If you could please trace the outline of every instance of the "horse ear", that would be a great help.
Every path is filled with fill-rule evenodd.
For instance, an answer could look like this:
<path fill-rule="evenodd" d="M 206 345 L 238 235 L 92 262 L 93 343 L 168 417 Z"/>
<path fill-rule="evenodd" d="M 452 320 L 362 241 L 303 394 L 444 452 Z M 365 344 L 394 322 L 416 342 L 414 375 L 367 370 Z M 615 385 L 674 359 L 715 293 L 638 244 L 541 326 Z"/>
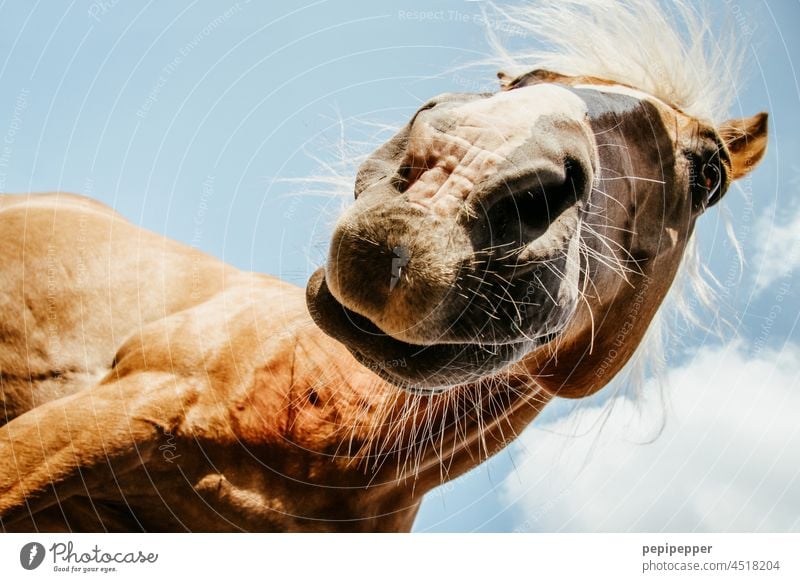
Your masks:
<path fill-rule="evenodd" d="M 529 72 L 515 76 L 504 71 L 499 71 L 497 74 L 500 84 L 501 90 L 506 91 L 520 87 L 541 83 L 546 83 L 563 82 L 574 78 L 552 71 L 545 69 L 536 69 Z"/>
<path fill-rule="evenodd" d="M 730 120 L 723 123 L 718 129 L 718 133 L 725 144 L 730 155 L 731 163 L 731 179 L 735 180 L 745 176 L 758 164 L 763 157 L 766 150 L 768 131 L 767 127 L 768 115 L 765 111 L 751 117 Z"/>
<path fill-rule="evenodd" d="M 501 90 L 506 91 L 511 89 L 516 78 L 515 76 L 501 70 L 497 72 L 497 76 L 499 80 Z"/>

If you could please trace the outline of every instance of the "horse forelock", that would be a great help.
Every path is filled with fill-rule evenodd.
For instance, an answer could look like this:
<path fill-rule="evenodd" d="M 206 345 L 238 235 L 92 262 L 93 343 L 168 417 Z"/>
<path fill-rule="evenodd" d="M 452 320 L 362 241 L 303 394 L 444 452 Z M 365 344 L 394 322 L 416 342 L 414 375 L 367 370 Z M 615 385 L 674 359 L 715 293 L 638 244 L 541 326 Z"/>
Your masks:
<path fill-rule="evenodd" d="M 691 116 L 712 121 L 722 121 L 736 93 L 743 54 L 731 30 L 713 30 L 711 17 L 700 6 L 679 0 L 661 3 L 655 0 L 566 0 L 562 2 L 531 2 L 509 7 L 491 6 L 496 14 L 485 20 L 495 23 L 506 21 L 507 26 L 486 27 L 494 56 L 488 62 L 510 72 L 525 72 L 535 68 L 546 68 L 562 74 L 594 77 L 635 87 L 663 101 L 673 104 Z M 523 32 L 515 36 L 534 41 L 539 48 L 518 50 L 509 49 L 506 42 L 494 30 L 512 30 Z"/>

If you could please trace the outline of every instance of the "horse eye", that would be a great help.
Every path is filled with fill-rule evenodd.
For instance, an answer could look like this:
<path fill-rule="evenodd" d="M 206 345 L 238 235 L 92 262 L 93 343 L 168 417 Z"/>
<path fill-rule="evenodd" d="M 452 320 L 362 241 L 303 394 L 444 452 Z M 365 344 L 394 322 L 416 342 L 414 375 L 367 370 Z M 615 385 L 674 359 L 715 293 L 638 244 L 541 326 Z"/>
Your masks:
<path fill-rule="evenodd" d="M 705 180 L 706 198 L 706 206 L 710 206 L 716 203 L 721 196 L 722 174 L 719 164 L 719 159 L 715 156 L 710 163 L 706 163 L 703 168 L 702 174 Z"/>
<path fill-rule="evenodd" d="M 690 189 L 693 207 L 697 211 L 701 211 L 717 202 L 721 197 L 724 172 L 718 154 L 714 152 L 704 160 L 698 155 L 694 153 L 687 153 L 690 175 Z"/>

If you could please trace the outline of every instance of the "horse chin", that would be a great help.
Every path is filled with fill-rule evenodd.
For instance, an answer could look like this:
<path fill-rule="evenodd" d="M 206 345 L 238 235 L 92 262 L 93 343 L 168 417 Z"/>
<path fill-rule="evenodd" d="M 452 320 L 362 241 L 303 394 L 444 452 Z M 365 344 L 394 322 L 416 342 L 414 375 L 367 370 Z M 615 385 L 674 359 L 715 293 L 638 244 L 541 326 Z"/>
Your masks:
<path fill-rule="evenodd" d="M 386 334 L 367 318 L 350 310 L 339 302 L 331 293 L 327 285 L 324 268 L 320 268 L 311 277 L 306 289 L 306 299 L 310 315 L 321 330 L 343 344 L 361 364 L 383 379 L 410 392 L 423 393 L 441 392 L 455 386 L 476 381 L 496 374 L 511 364 L 518 361 L 531 351 L 554 339 L 551 335 L 500 344 L 454 343 L 423 345 L 410 344 Z"/>

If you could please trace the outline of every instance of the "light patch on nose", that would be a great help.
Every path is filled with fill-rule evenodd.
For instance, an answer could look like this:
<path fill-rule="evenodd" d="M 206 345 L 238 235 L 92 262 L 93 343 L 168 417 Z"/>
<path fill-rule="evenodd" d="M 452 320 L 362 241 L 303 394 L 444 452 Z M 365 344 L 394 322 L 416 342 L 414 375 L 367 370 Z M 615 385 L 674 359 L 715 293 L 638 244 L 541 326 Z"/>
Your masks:
<path fill-rule="evenodd" d="M 434 110 L 418 117 L 411 129 L 404 167 L 409 168 L 407 196 L 410 202 L 424 207 L 442 216 L 454 215 L 477 184 L 495 174 L 517 148 L 533 138 L 537 120 L 543 116 L 581 122 L 586 118 L 587 108 L 583 100 L 572 92 L 560 86 L 543 84 L 503 92 L 441 111 Z"/>
<path fill-rule="evenodd" d="M 667 227 L 666 230 L 670 240 L 670 244 L 673 248 L 677 245 L 678 237 L 678 233 L 676 229 L 675 228 L 671 228 Z"/>

